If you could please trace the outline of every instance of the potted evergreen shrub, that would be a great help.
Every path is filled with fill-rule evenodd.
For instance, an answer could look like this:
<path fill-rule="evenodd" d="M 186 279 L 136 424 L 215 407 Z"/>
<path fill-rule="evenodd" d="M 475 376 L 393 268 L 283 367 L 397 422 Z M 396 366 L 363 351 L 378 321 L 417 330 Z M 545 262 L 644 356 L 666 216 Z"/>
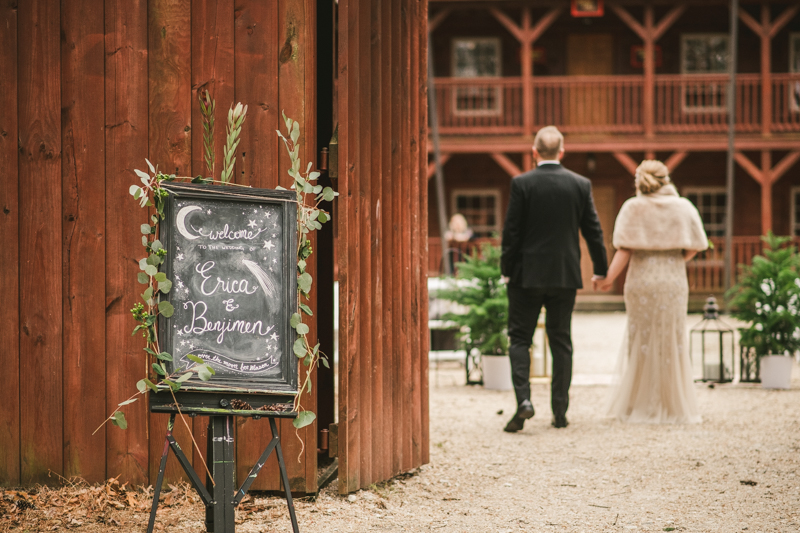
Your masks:
<path fill-rule="evenodd" d="M 759 358 L 761 383 L 764 388 L 789 388 L 791 381 L 792 357 L 800 348 L 800 257 L 795 246 L 789 244 L 791 237 L 778 237 L 771 232 L 762 239 L 767 246 L 763 255 L 753 257 L 752 266 L 742 266 L 739 282 L 730 290 L 732 313 L 733 317 L 749 323 L 748 327 L 740 328 L 741 337 L 740 344 L 744 347 L 752 349 Z"/>
<path fill-rule="evenodd" d="M 482 245 L 479 250 L 466 257 L 465 261 L 456 264 L 457 275 L 448 284 L 448 288 L 436 292 L 436 297 L 454 302 L 468 309 L 464 314 L 449 313 L 442 318 L 460 326 L 462 347 L 466 350 L 468 371 L 471 359 L 479 361 L 483 377 L 483 383 L 486 388 L 497 390 L 508 390 L 512 389 L 507 330 L 508 304 L 506 286 L 501 280 L 500 258 L 501 248 L 487 243 Z"/>

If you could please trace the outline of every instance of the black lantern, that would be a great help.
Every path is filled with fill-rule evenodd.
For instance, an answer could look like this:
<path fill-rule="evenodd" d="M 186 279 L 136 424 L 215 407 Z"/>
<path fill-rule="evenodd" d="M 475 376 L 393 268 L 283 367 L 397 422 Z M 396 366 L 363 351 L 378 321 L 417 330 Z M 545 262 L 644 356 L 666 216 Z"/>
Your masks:
<path fill-rule="evenodd" d="M 714 296 L 709 296 L 703 308 L 703 320 L 690 330 L 690 354 L 693 354 L 692 346 L 695 335 L 700 335 L 701 344 L 702 381 L 711 381 L 719 383 L 731 382 L 734 374 L 734 330 L 719 318 L 719 307 Z M 706 336 L 711 336 L 712 343 L 718 343 L 718 360 L 715 354 L 706 354 Z M 726 335 L 730 336 L 730 350 L 726 355 Z M 726 365 L 726 358 L 729 362 L 729 366 Z"/>

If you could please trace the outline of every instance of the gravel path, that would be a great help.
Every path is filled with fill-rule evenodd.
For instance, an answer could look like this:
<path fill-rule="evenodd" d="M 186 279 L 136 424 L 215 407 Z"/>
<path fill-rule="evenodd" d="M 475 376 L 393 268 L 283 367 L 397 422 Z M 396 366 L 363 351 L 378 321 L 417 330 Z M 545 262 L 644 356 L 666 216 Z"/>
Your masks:
<path fill-rule="evenodd" d="M 610 388 L 602 384 L 572 385 L 568 429 L 550 427 L 549 384 L 537 380 L 531 386 L 536 415 L 518 435 L 501 431 L 514 409 L 513 393 L 464 386 L 463 371 L 456 362 L 444 362 L 431 370 L 431 463 L 414 472 L 344 498 L 337 494 L 335 482 L 315 498 L 296 501 L 301 532 L 473 532 L 477 533 L 677 531 L 696 532 L 800 532 L 800 369 L 795 365 L 792 391 L 767 391 L 748 384 L 695 385 L 704 422 L 688 426 L 630 425 L 602 418 L 603 410 Z M 608 373 L 624 323 L 624 315 L 576 315 L 576 376 L 600 376 Z M 289 532 L 290 526 L 285 504 L 280 498 L 256 497 L 236 531 L 242 533 Z M 159 512 L 159 531 L 203 531 L 202 510 L 197 503 L 191 507 Z M 76 531 L 143 531 L 147 514 L 122 511 L 117 515 L 118 526 L 85 525 Z"/>

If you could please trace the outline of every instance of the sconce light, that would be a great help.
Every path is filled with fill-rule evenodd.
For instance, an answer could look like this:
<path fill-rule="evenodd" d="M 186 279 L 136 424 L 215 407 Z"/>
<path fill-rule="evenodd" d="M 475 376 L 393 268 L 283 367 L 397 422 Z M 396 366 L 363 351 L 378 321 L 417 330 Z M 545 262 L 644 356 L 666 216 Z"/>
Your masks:
<path fill-rule="evenodd" d="M 597 164 L 595 155 L 591 152 L 587 154 L 586 164 L 586 168 L 588 173 L 593 173 L 596 169 L 596 164 Z"/>

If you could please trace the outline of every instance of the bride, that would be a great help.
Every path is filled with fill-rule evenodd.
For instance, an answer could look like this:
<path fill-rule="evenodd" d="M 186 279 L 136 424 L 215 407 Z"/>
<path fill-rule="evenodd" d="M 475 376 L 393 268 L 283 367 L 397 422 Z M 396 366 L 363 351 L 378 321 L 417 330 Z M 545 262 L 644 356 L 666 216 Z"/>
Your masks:
<path fill-rule="evenodd" d="M 645 159 L 636 170 L 636 196 L 627 200 L 623 205 L 616 220 L 613 236 L 613 245 L 617 250 L 605 279 L 597 282 L 599 290 L 608 290 L 627 265 L 628 271 L 624 288 L 624 297 L 628 320 L 626 336 L 623 342 L 618 371 L 619 378 L 609 406 L 609 416 L 630 422 L 661 423 L 695 423 L 701 420 L 695 396 L 685 322 L 688 303 L 688 286 L 685 263 L 709 245 L 698 211 L 690 201 L 681 197 L 670 181 L 667 167 L 659 161 Z"/>

